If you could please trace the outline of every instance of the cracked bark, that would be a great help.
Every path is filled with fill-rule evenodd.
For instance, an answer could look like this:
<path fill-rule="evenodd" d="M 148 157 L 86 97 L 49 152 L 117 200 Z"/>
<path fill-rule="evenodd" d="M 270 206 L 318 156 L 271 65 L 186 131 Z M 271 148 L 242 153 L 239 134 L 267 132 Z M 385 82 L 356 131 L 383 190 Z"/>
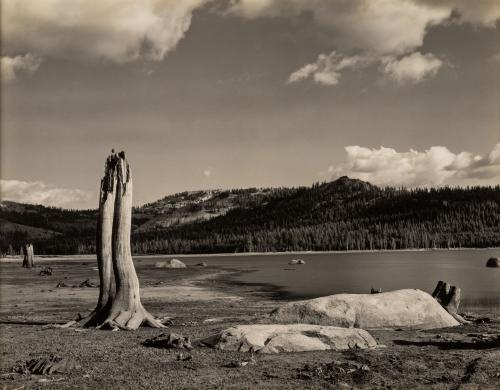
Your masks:
<path fill-rule="evenodd" d="M 97 236 L 97 258 L 100 280 L 100 292 L 96 307 L 89 316 L 79 321 L 79 325 L 89 327 L 94 326 L 105 329 L 114 329 L 135 330 L 143 324 L 152 327 L 160 328 L 164 326 L 149 313 L 143 306 L 140 299 L 139 281 L 135 269 L 131 254 L 130 240 L 131 232 L 132 199 L 133 183 L 130 168 L 123 151 L 117 155 L 113 153 L 106 159 L 105 174 L 101 182 Z"/>

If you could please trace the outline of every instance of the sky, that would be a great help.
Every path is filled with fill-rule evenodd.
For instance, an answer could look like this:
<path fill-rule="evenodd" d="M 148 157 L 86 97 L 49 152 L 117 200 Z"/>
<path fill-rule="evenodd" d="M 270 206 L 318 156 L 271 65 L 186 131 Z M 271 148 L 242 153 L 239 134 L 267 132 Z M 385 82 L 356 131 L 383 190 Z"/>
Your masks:
<path fill-rule="evenodd" d="M 134 176 L 134 204 L 139 205 L 176 192 L 202 189 L 308 185 L 346 175 L 384 186 L 496 185 L 500 180 L 500 3 L 496 0 L 182 0 L 103 0 L 96 2 L 57 0 L 2 0 L 1 117 L 1 199 L 73 208 L 96 208 L 105 159 L 111 149 L 125 150 Z"/>

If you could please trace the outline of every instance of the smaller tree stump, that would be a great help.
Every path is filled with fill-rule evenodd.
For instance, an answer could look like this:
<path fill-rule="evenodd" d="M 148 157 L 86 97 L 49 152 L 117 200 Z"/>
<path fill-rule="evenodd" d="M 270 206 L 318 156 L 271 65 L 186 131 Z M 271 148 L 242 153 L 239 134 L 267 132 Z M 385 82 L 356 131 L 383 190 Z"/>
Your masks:
<path fill-rule="evenodd" d="M 26 244 L 22 246 L 23 257 L 23 262 L 22 267 L 27 268 L 33 268 L 34 263 L 33 258 L 34 258 L 34 254 L 33 245 L 30 243 L 26 243 Z"/>
<path fill-rule="evenodd" d="M 432 295 L 440 304 L 443 308 L 459 322 L 463 324 L 469 322 L 458 314 L 458 310 L 460 303 L 461 293 L 461 289 L 455 286 L 451 286 L 451 285 L 443 281 L 439 281 Z"/>

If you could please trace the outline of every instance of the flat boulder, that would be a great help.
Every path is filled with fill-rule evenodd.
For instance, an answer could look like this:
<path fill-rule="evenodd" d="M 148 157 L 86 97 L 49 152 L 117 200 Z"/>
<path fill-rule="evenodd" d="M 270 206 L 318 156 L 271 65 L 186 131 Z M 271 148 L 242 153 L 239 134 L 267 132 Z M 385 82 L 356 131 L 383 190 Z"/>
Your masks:
<path fill-rule="evenodd" d="M 428 329 L 456 326 L 460 323 L 451 315 L 429 294 L 423 291 L 415 289 L 404 289 L 376 294 L 339 294 L 307 300 L 288 303 L 273 311 L 270 316 L 273 321 L 279 323 L 303 323 L 329 325 L 350 328 L 372 329 L 377 328 L 405 328 Z"/>
<path fill-rule="evenodd" d="M 486 266 L 492 268 L 496 268 L 500 267 L 500 258 L 496 257 L 492 257 L 490 258 L 489 258 L 486 264 Z"/>
<path fill-rule="evenodd" d="M 174 258 L 175 259 L 170 259 L 163 261 L 156 262 L 155 267 L 158 268 L 186 268 L 187 266 L 183 262 L 179 260 Z"/>
<path fill-rule="evenodd" d="M 241 325 L 229 328 L 220 333 L 202 340 L 198 343 L 203 345 L 222 350 L 245 352 L 268 353 L 295 352 L 325 350 L 337 350 L 362 349 L 374 347 L 378 344 L 373 337 L 366 331 L 361 329 L 346 328 L 305 324 L 289 324 L 285 325 L 273 324 L 260 324 L 256 325 Z"/>

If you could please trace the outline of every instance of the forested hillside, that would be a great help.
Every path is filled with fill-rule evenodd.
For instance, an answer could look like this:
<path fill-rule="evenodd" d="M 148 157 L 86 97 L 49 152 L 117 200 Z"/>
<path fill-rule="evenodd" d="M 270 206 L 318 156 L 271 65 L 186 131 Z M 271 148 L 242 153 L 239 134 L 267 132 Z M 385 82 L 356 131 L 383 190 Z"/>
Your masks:
<path fill-rule="evenodd" d="M 445 188 L 431 189 L 409 189 L 380 188 L 359 180 L 343 177 L 335 181 L 310 187 L 221 191 L 205 191 L 177 194 L 134 210 L 133 249 L 135 253 L 207 253 L 257 251 L 342 250 L 480 247 L 500 246 L 500 187 Z M 1 249 L 5 254 L 11 244 L 14 251 L 23 240 L 30 239 L 34 242 L 38 253 L 90 253 L 94 251 L 96 211 L 70 211 L 23 205 L 25 212 L 13 211 L 15 203 L 6 208 L 4 201 L 0 210 L 0 218 L 8 222 L 46 229 L 50 234 L 36 238 L 18 231 L 14 234 L 2 232 Z M 26 211 L 36 207 L 39 215 L 34 218 Z"/>

